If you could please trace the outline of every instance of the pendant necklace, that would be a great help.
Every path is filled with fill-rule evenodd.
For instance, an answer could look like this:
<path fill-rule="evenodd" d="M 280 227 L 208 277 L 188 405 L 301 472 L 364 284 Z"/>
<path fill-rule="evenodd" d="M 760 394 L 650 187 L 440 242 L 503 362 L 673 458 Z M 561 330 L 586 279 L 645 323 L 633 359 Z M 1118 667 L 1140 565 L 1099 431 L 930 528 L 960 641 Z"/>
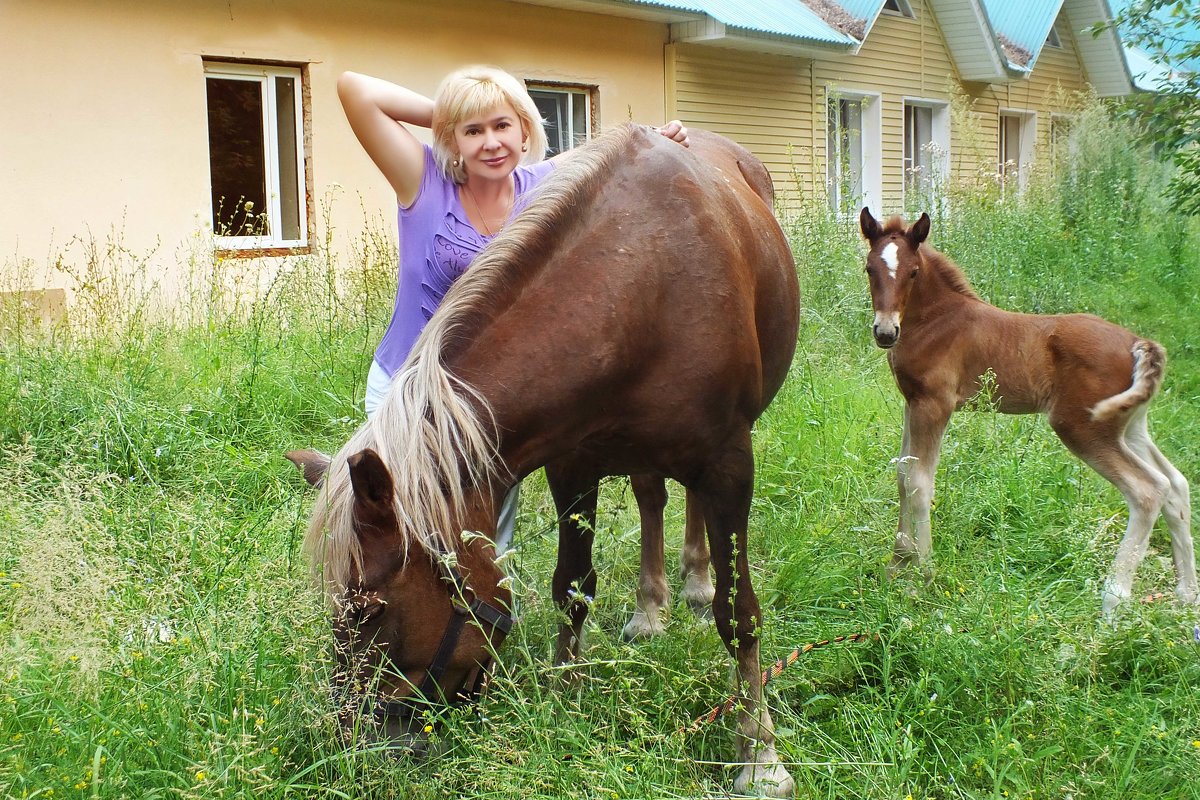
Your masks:
<path fill-rule="evenodd" d="M 487 223 L 487 218 L 483 215 L 481 208 L 468 184 L 464 183 L 462 185 L 470 199 L 486 235 L 492 237 L 496 235 L 503 226 L 503 221 L 494 233 Z M 506 221 L 513 205 L 511 198 L 505 210 L 502 220 Z M 515 186 L 514 188 L 514 197 L 515 195 Z"/>

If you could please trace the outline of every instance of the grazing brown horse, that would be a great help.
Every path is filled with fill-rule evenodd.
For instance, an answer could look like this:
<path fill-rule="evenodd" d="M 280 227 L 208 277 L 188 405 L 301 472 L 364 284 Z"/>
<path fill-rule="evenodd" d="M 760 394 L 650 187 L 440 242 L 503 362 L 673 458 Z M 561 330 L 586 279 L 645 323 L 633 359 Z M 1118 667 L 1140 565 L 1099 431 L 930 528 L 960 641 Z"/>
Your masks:
<path fill-rule="evenodd" d="M 881 225 L 865 207 L 860 214 L 860 230 L 869 243 L 867 267 L 874 313 L 873 334 L 877 345 L 888 350 L 888 361 L 905 402 L 902 444 L 897 470 L 901 514 L 891 571 L 914 564 L 928 571 L 931 549 L 930 508 L 941 441 L 951 413 L 979 395 L 984 374 L 994 375 L 993 398 L 1001 413 L 1046 413 L 1055 432 L 1071 451 L 1119 489 L 1129 506 L 1128 527 L 1103 590 L 1102 609 L 1107 617 L 1131 592 L 1134 574 L 1146 550 L 1152 526 L 1161 512 L 1170 532 L 1180 600 L 1197 602 L 1188 482 L 1152 442 L 1147 425 L 1148 405 L 1162 382 L 1166 355 L 1162 346 L 1090 314 L 1034 315 L 1008 312 L 991 306 L 975 295 L 958 265 L 924 243 L 931 229 L 928 214 L 907 228 L 899 217 Z"/>
<path fill-rule="evenodd" d="M 423 333 L 376 416 L 356 433 L 328 465 L 305 543 L 335 599 L 340 673 L 390 737 L 413 732 L 412 708 L 452 698 L 473 683 L 511 623 L 506 611 L 510 598 L 492 546 L 497 502 L 516 479 L 544 465 L 562 525 L 552 595 L 565 613 L 556 651 L 560 662 L 576 658 L 590 600 L 596 592 L 591 526 L 577 521 L 594 515 L 598 481 L 605 475 L 627 474 L 680 481 L 704 517 L 715 580 L 712 611 L 719 633 L 736 662 L 739 704 L 736 790 L 790 796 L 794 783 L 776 755 L 772 722 L 762 698 L 758 640 L 762 616 L 750 579 L 746 532 L 754 478 L 750 427 L 779 389 L 789 369 L 798 330 L 798 286 L 789 246 L 772 213 L 770 177 L 761 163 L 737 144 L 694 130 L 687 150 L 645 128 L 625 126 L 581 148 L 548 178 L 537 198 L 480 256 L 451 290 Z"/>

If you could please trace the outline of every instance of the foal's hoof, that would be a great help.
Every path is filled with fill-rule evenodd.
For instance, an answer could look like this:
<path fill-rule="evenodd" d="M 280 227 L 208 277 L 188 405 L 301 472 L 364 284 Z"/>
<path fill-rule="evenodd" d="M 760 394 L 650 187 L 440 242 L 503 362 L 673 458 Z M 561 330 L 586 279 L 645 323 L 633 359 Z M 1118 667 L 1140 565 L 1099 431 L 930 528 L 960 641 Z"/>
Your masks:
<path fill-rule="evenodd" d="M 665 627 L 660 613 L 648 614 L 638 608 L 622 630 L 622 638 L 626 641 L 635 641 L 641 639 L 646 639 L 658 636 L 665 632 Z"/>
<path fill-rule="evenodd" d="M 1186 605 L 1200 605 L 1200 593 L 1194 588 L 1179 586 L 1176 590 L 1176 596 L 1180 603 Z"/>
<path fill-rule="evenodd" d="M 794 779 L 778 761 L 773 763 L 745 765 L 734 784 L 734 794 L 756 797 L 777 798 L 790 798 L 794 796 L 795 790 Z"/>
<path fill-rule="evenodd" d="M 887 568 L 887 579 L 893 580 L 910 575 L 919 574 L 925 586 L 929 587 L 935 579 L 935 570 L 931 562 L 922 563 L 914 556 L 894 556 Z"/>

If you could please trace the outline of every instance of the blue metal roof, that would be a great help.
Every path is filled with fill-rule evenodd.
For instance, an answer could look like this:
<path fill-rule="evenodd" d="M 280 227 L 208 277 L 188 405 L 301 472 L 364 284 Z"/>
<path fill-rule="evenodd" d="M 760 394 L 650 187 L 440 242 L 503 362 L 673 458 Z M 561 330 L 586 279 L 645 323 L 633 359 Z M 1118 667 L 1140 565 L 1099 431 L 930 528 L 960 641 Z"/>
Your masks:
<path fill-rule="evenodd" d="M 983 0 L 983 4 L 995 32 L 1013 44 L 1029 53 L 1029 61 L 1024 64 L 1009 59 L 1012 66 L 1021 69 L 1028 69 L 1035 62 L 1045 43 L 1046 39 L 1061 8 L 1063 0 L 992 0 Z"/>
<path fill-rule="evenodd" d="M 838 3 L 847 13 L 856 18 L 869 20 L 868 22 L 878 14 L 882 8 L 885 0 L 838 0 Z"/>
<path fill-rule="evenodd" d="M 693 0 L 688 1 L 682 0 L 625 0 L 628 4 L 671 8 L 672 9 L 698 13 L 705 13 L 705 9 L 700 6 Z"/>
<path fill-rule="evenodd" d="M 756 0 L 750 3 L 743 0 L 692 0 L 716 20 L 730 27 L 804 40 L 839 45 L 858 44 L 856 39 L 832 27 L 800 0 Z"/>

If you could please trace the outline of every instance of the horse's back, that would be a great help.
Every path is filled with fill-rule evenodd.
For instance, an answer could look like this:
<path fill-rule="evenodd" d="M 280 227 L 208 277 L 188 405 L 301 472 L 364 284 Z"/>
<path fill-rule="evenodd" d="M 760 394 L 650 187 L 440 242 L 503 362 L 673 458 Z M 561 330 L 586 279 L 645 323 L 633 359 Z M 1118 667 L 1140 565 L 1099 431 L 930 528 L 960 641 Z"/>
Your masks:
<path fill-rule="evenodd" d="M 654 133 L 633 139 L 646 163 L 638 166 L 633 158 L 629 169 L 644 183 L 641 192 L 664 201 L 664 188 L 682 229 L 675 238 L 678 244 L 689 249 L 690 283 L 668 286 L 680 308 L 687 308 L 699 295 L 709 307 L 715 301 L 723 306 L 721 313 L 728 317 L 725 331 L 707 331 L 706 338 L 713 342 L 728 341 L 730 358 L 738 358 L 738 343 L 754 345 L 760 379 L 752 413 L 755 417 L 766 407 L 786 377 L 796 345 L 799 320 L 799 287 L 790 245 L 773 213 L 773 186 L 770 174 L 760 160 L 739 144 L 710 131 L 692 130 L 686 150 Z M 653 237 L 652 227 L 669 221 L 648 216 L 644 235 Z M 711 307 L 700 317 L 707 326 L 715 312 Z"/>

